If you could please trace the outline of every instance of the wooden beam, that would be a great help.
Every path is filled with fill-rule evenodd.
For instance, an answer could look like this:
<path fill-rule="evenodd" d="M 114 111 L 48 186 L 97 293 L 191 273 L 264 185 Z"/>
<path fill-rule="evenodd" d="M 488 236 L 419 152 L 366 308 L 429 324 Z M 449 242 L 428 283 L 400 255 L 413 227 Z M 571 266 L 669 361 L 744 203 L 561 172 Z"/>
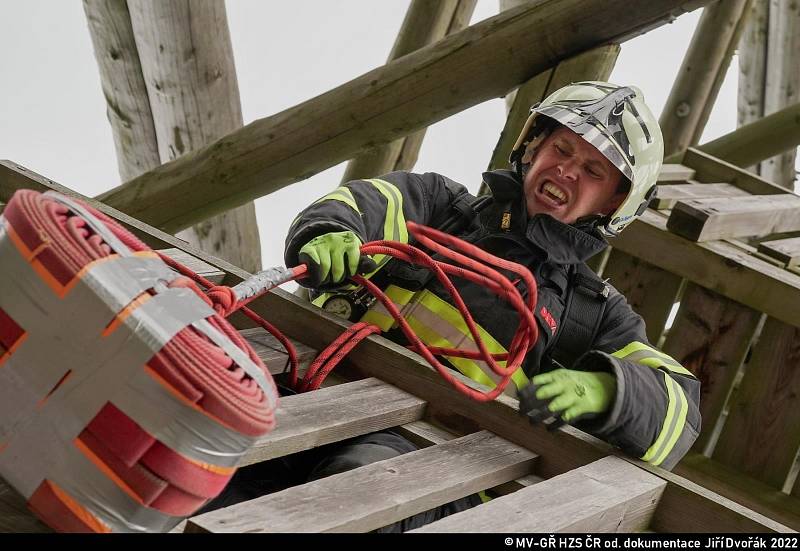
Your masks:
<path fill-rule="evenodd" d="M 672 163 L 663 163 L 658 178 L 658 183 L 686 182 L 694 177 L 695 173 L 694 169 L 680 164 Z"/>
<path fill-rule="evenodd" d="M 691 476 L 694 481 L 711 491 L 722 492 L 736 503 L 738 507 L 743 507 L 767 516 L 795 530 L 800 530 L 800 500 L 744 474 L 739 470 L 710 459 L 699 453 L 690 453 L 675 467 L 674 472 L 682 476 Z M 703 511 L 703 515 L 707 516 L 712 511 Z"/>
<path fill-rule="evenodd" d="M 701 382 L 700 409 L 703 422 L 703 428 L 693 448 L 700 451 L 705 450 L 719 420 L 739 369 L 745 357 L 761 316 L 758 312 L 690 282 L 684 292 L 679 311 L 662 347 L 663 351 L 673 357 L 698 377 Z"/>
<path fill-rule="evenodd" d="M 412 531 L 412 533 L 466 533 L 489 532 L 493 533 L 616 532 L 637 532 L 647 528 L 666 485 L 665 481 L 615 457 L 608 457 L 482 505 L 447 517 Z"/>
<path fill-rule="evenodd" d="M 264 362 L 271 374 L 276 375 L 284 372 L 289 357 L 283 346 L 276 338 L 261 327 L 239 330 L 239 332 L 248 342 L 260 359 Z M 298 341 L 292 341 L 297 353 L 298 365 L 298 374 L 301 378 L 308 366 L 316 356 L 317 351 Z"/>
<path fill-rule="evenodd" d="M 790 326 L 772 318 L 768 318 L 736 394 L 732 398 L 730 411 L 712 457 L 717 460 L 767 483 L 777 489 L 782 489 L 793 466 L 800 446 L 800 371 L 797 366 L 800 355 L 800 328 Z"/>
<path fill-rule="evenodd" d="M 800 50 L 800 10 L 793 0 L 753 1 L 751 13 L 739 46 L 739 82 L 737 126 L 743 126 L 790 105 L 797 97 L 797 91 L 800 86 L 800 67 L 796 62 L 796 52 Z M 792 150 L 763 161 L 752 167 L 753 171 L 785 188 L 794 189 L 796 150 Z"/>
<path fill-rule="evenodd" d="M 273 431 L 259 439 L 243 460 L 242 465 L 248 465 L 395 426 L 421 419 L 425 408 L 425 401 L 374 378 L 361 380 L 282 398 L 277 413 L 277 426 Z"/>
<path fill-rule="evenodd" d="M 762 242 L 758 244 L 757 249 L 761 253 L 781 261 L 785 266 L 796 266 L 800 265 L 800 238 L 796 237 L 782 239 Z"/>
<path fill-rule="evenodd" d="M 698 149 L 710 155 L 727 161 L 741 167 L 749 166 L 797 147 L 800 143 L 800 102 L 792 105 L 747 125 L 743 126 L 732 132 L 699 146 Z"/>
<path fill-rule="evenodd" d="M 488 168 L 492 170 L 509 167 L 508 159 L 512 148 L 529 114 L 530 107 L 542 101 L 548 96 L 564 86 L 578 81 L 591 80 L 604 81 L 608 80 L 620 51 L 619 44 L 609 44 L 593 49 L 561 62 L 556 67 L 539 74 L 518 88 L 504 126 L 494 150 Z M 488 193 L 488 189 L 483 182 L 478 194 Z"/>
<path fill-rule="evenodd" d="M 648 340 L 654 344 L 658 343 L 670 313 L 677 298 L 683 279 L 673 274 L 614 248 L 611 252 L 602 275 L 623 294 L 635 312 L 639 314 L 645 321 Z"/>
<path fill-rule="evenodd" d="M 634 11 L 627 0 L 563 0 L 559 2 L 534 0 L 472 26 L 433 45 L 406 56 L 313 99 L 271 117 L 265 118 L 99 196 L 104 202 L 139 219 L 173 232 L 303 179 L 353 156 L 365 148 L 389 142 L 493 97 L 497 97 L 563 59 L 609 42 L 619 42 L 670 21 L 679 14 L 705 4 L 710 0 L 653 0 L 639 4 Z M 531 38 L 548 34 L 548 47 L 530 47 Z M 552 28 L 570 28 L 570 33 L 551 33 Z"/>
<path fill-rule="evenodd" d="M 633 223 L 630 231 L 626 231 L 611 241 L 614 247 L 725 296 L 733 300 L 794 325 L 800 326 L 800 277 L 753 256 L 730 244 L 718 241 L 701 243 L 694 243 L 666 230 L 666 218 L 663 214 L 647 209 L 640 219 Z"/>
<path fill-rule="evenodd" d="M 469 25 L 477 0 L 442 0 L 435 2 L 424 0 L 412 0 L 387 62 L 392 61 L 438 41 L 448 35 L 461 30 Z M 425 127 L 409 135 L 384 145 L 367 150 L 348 162 L 342 181 L 346 182 L 351 180 L 375 177 L 396 170 L 410 170 L 414 166 L 426 132 Z"/>
<path fill-rule="evenodd" d="M 687 183 L 681 184 L 659 186 L 656 197 L 650 202 L 649 207 L 658 210 L 672 209 L 678 201 L 683 201 L 693 199 L 721 197 L 726 197 L 747 196 L 751 194 L 733 185 L 725 183 L 714 183 L 710 184 L 696 183 Z"/>
<path fill-rule="evenodd" d="M 720 0 L 704 8 L 660 118 L 659 122 L 664 138 L 664 152 L 666 156 L 683 150 L 699 141 L 711 110 L 714 104 L 743 29 L 752 0 Z"/>
<path fill-rule="evenodd" d="M 781 187 L 739 167 L 721 159 L 712 156 L 696 148 L 690 148 L 679 156 L 683 163 L 696 170 L 695 179 L 699 182 L 711 183 L 716 182 L 725 182 L 736 186 L 754 195 L 761 195 L 782 194 L 786 193 L 786 189 Z"/>
<path fill-rule="evenodd" d="M 231 42 L 224 1 L 191 2 L 187 0 L 127 0 L 130 18 L 153 119 L 160 161 L 147 169 L 155 169 L 160 163 L 169 161 L 203 147 L 241 127 L 243 122 Z M 180 237 L 253 273 L 261 269 L 261 248 L 254 206 L 251 202 L 207 220 L 184 232 Z M 197 40 L 202 36 L 213 36 L 213 40 Z"/>
<path fill-rule="evenodd" d="M 170 248 L 159 251 L 159 252 L 166 255 L 176 261 L 182 264 L 197 274 L 214 283 L 221 283 L 226 273 L 207 263 L 176 248 Z"/>
<path fill-rule="evenodd" d="M 670 230 L 688 239 L 695 241 L 707 241 L 740 237 L 760 237 L 778 233 L 800 231 L 800 196 L 792 194 L 779 195 L 712 198 L 706 199 L 684 200 L 677 203 L 672 210 L 667 225 Z"/>
<path fill-rule="evenodd" d="M 523 475 L 532 469 L 536 455 L 485 430 L 461 438 L 358 468 L 190 519 L 187 525 L 188 532 L 364 532 L 377 529 L 408 517 Z M 346 497 L 347 508 L 342 506 Z"/>
<path fill-rule="evenodd" d="M 100 73 L 101 84 L 107 105 L 107 116 L 112 129 L 119 172 L 123 183 L 161 164 L 152 113 L 126 0 L 85 0 L 83 4 L 95 55 Z"/>

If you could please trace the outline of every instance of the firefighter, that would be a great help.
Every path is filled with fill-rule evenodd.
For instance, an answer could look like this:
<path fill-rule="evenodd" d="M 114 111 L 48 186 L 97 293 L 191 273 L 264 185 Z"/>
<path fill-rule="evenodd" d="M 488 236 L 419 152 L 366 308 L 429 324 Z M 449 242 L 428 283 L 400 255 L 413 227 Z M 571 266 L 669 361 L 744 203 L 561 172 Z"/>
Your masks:
<path fill-rule="evenodd" d="M 463 186 L 437 173 L 394 172 L 378 178 L 348 182 L 310 205 L 292 222 L 286 242 L 286 266 L 307 263 L 311 276 L 300 283 L 322 292 L 313 303 L 351 320 L 363 320 L 380 325 L 388 337 L 402 340 L 392 318 L 379 302 L 370 303 L 361 290 L 347 285 L 347 277 L 361 271 L 382 287 L 418 335 L 430 346 L 450 347 L 472 337 L 442 286 L 425 271 L 388 258 L 361 259 L 360 244 L 381 239 L 408 242 L 407 221 L 442 227 L 494 255 L 529 267 L 538 284 L 537 320 L 541 336 L 506 388 L 520 398 L 520 411 L 536 422 L 555 418 L 568 422 L 651 464 L 671 469 L 690 447 L 700 431 L 699 381 L 677 361 L 653 347 L 646 338 L 644 321 L 630 307 L 622 295 L 587 268 L 584 262 L 608 246 L 605 238 L 617 235 L 644 211 L 654 194 L 663 156 L 663 142 L 658 124 L 637 88 L 601 82 L 580 82 L 560 89 L 533 107 L 510 156 L 511 169 L 488 172 L 482 176 L 492 193 L 489 205 L 476 213 L 476 203 Z M 487 289 L 456 278 L 454 282 L 480 328 L 491 353 L 506 352 L 518 324 L 516 311 Z M 326 458 L 320 472 L 328 474 L 371 462 L 360 458 L 359 447 L 383 458 L 401 453 L 406 444 L 400 436 L 385 432 L 348 443 Z M 496 377 L 482 362 L 461 358 L 447 358 L 454 368 L 480 383 L 493 387 Z M 392 530 L 407 529 L 475 504 L 474 496 L 392 526 Z"/>

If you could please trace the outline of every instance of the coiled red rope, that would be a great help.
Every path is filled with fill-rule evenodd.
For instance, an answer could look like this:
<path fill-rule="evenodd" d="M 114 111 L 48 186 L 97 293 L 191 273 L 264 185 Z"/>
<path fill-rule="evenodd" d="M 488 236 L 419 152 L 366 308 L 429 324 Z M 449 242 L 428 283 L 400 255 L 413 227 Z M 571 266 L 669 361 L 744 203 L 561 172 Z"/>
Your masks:
<path fill-rule="evenodd" d="M 387 255 L 430 269 L 448 292 L 462 316 L 478 350 L 431 347 L 421 341 L 392 301 L 371 281 L 358 274 L 351 280 L 363 286 L 380 301 L 396 321 L 410 343 L 409 348 L 421 355 L 434 367 L 441 376 L 460 392 L 479 402 L 493 400 L 506 389 L 513 374 L 521 365 L 528 351 L 536 344 L 539 334 L 534 315 L 537 297 L 536 282 L 529 270 L 522 265 L 498 257 L 451 235 L 410 221 L 407 227 L 417 242 L 431 251 L 453 261 L 454 263 L 436 260 L 418 248 L 407 244 L 389 241 L 377 241 L 364 244 L 360 253 L 367 255 Z M 228 287 L 216 286 L 165 256 L 164 261 L 206 287 L 209 300 L 219 313 L 226 316 L 240 309 L 250 318 L 277 338 L 286 349 L 289 356 L 289 385 L 300 392 L 318 389 L 335 366 L 362 340 L 381 331 L 377 326 L 359 322 L 352 325 L 318 355 L 309 367 L 302 381 L 298 381 L 297 354 L 291 342 L 274 327 L 243 305 L 270 289 L 249 298 L 245 301 L 237 302 L 235 293 Z M 491 354 L 480 336 L 479 329 L 461 296 L 450 279 L 450 276 L 462 278 L 482 286 L 511 304 L 519 315 L 519 325 L 506 354 Z M 500 379 L 488 393 L 477 390 L 463 383 L 450 368 L 441 363 L 435 356 L 461 357 L 485 362 Z M 526 300 L 515 285 L 500 270 L 504 270 L 517 275 L 526 288 Z M 306 267 L 302 265 L 293 269 L 292 279 L 300 279 L 306 276 Z"/>

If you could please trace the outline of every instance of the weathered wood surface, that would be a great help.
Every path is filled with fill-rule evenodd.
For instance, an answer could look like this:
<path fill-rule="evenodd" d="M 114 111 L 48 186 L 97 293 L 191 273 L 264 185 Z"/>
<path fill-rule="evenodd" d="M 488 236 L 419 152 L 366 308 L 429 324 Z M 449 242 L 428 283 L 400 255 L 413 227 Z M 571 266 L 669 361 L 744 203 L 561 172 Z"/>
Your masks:
<path fill-rule="evenodd" d="M 493 97 L 497 97 L 561 60 L 609 42 L 620 42 L 673 19 L 677 15 L 705 4 L 709 0 L 652 0 L 631 9 L 628 0 L 566 0 L 555 2 L 534 1 L 500 14 L 454 34 L 433 45 L 406 56 L 302 104 L 265 119 L 258 120 L 208 146 L 162 166 L 100 196 L 109 205 L 168 231 L 175 231 L 303 179 L 358 154 L 363 149 L 393 140 Z M 532 37 L 549 35 L 547 48 L 530 47 Z M 552 28 L 570 28 L 570 33 L 551 33 Z"/>
<path fill-rule="evenodd" d="M 778 489 L 783 487 L 800 448 L 800 344 L 800 328 L 790 326 L 768 317 L 738 390 L 731 400 L 730 411 L 712 457 Z"/>
<path fill-rule="evenodd" d="M 119 172 L 122 182 L 127 181 L 161 164 L 152 113 L 132 28 L 126 0 L 84 0 L 83 4 L 93 45 L 94 52 L 100 73 L 100 79 L 107 105 L 107 116 L 112 129 Z"/>
<path fill-rule="evenodd" d="M 687 183 L 685 184 L 665 185 L 658 187 L 657 196 L 651 200 L 649 207 L 658 210 L 672 209 L 677 202 L 694 199 L 706 198 L 747 196 L 749 193 L 733 185 L 725 183 Z"/>
<path fill-rule="evenodd" d="M 438 41 L 448 35 L 461 30 L 469 25 L 477 0 L 441 0 L 434 2 L 427 0 L 412 0 L 387 62 L 392 61 Z M 341 182 L 378 176 L 397 170 L 410 170 L 416 162 L 426 132 L 423 128 L 409 135 L 389 143 L 367 150 L 348 162 Z"/>
<path fill-rule="evenodd" d="M 226 274 L 217 268 L 177 248 L 170 248 L 159 251 L 188 268 L 197 274 L 216 284 L 220 284 Z"/>
<path fill-rule="evenodd" d="M 618 249 L 613 249 L 605 266 L 602 277 L 606 279 L 626 297 L 628 304 L 645 320 L 648 340 L 652 343 L 658 343 L 670 313 L 677 298 L 683 279 L 671 273 L 623 252 Z"/>
<path fill-rule="evenodd" d="M 664 183 L 685 182 L 692 179 L 695 174 L 695 170 L 683 165 L 675 163 L 663 163 L 658 178 L 658 183 L 660 184 Z"/>
<path fill-rule="evenodd" d="M 421 419 L 425 409 L 425 401 L 377 379 L 370 378 L 297 395 L 282 397 L 276 414 L 277 424 L 276 429 L 261 438 L 247 454 L 242 464 L 251 464 L 282 456 Z"/>
<path fill-rule="evenodd" d="M 800 530 L 800 499 L 786 494 L 779 490 L 744 474 L 738 470 L 697 453 L 689 452 L 673 471 L 680 476 L 691 476 L 694 481 L 713 492 L 723 492 L 740 507 L 756 511 L 794 530 Z M 705 511 L 702 515 L 709 516 L 710 511 Z"/>
<path fill-rule="evenodd" d="M 209 0 L 129 0 L 130 22 L 133 31 L 154 124 L 160 162 L 167 162 L 205 146 L 241 127 L 243 123 L 231 41 L 224 2 Z M 179 235 L 202 250 L 226 259 L 252 273 L 261 269 L 261 250 L 254 204 L 241 204 L 229 212 L 220 211 L 216 217 L 206 220 L 198 220 L 196 226 Z M 176 203 L 164 203 L 161 208 L 168 211 L 175 207 Z M 213 40 L 197 40 L 202 36 L 213 36 Z M 159 163 L 147 169 L 156 169 Z"/>
<path fill-rule="evenodd" d="M 785 232 L 800 231 L 800 196 L 793 194 L 780 195 L 716 198 L 681 200 L 673 208 L 666 226 L 672 231 L 694 241 L 707 241 L 740 237 L 758 237 Z"/>
<path fill-rule="evenodd" d="M 35 533 L 52 532 L 52 530 L 40 521 L 28 510 L 27 505 L 23 497 L 0 477 L 0 533 Z"/>
<path fill-rule="evenodd" d="M 800 265 L 800 238 L 796 237 L 782 239 L 762 242 L 758 244 L 757 249 L 761 253 L 781 261 L 784 265 L 791 266 L 795 266 Z"/>
<path fill-rule="evenodd" d="M 705 7 L 698 23 L 659 120 L 664 138 L 664 154 L 669 155 L 683 150 L 699 141 L 742 33 L 752 0 L 721 0 Z"/>
<path fill-rule="evenodd" d="M 368 465 L 190 519 L 186 531 L 231 532 L 361 532 L 373 530 L 525 474 L 533 468 L 536 455 L 485 430 L 448 442 Z"/>
<path fill-rule="evenodd" d="M 418 533 L 463 532 L 551 533 L 557 532 L 637 532 L 647 528 L 666 485 L 665 481 L 640 469 L 617 457 L 607 457 L 590 464 L 466 511 L 452 515 L 413 531 Z"/>
<path fill-rule="evenodd" d="M 759 195 L 782 194 L 786 193 L 786 189 L 760 177 L 755 174 L 722 159 L 716 158 L 696 148 L 691 147 L 682 154 L 676 157 L 676 162 L 682 162 L 695 170 L 695 181 L 708 183 L 727 182 L 740 188 L 753 195 Z"/>
<path fill-rule="evenodd" d="M 800 49 L 800 6 L 792 0 L 754 1 L 749 19 L 739 47 L 738 111 L 737 126 L 746 125 L 797 101 L 800 84 L 800 68 L 795 57 Z M 792 149 L 785 153 L 765 160 L 752 167 L 753 171 L 785 188 L 792 189 L 795 178 L 795 163 L 796 151 Z"/>
<path fill-rule="evenodd" d="M 287 366 L 288 355 L 283 346 L 278 340 L 263 328 L 241 329 L 240 333 L 248 342 L 273 375 L 282 373 Z M 310 363 L 316 357 L 317 351 L 298 341 L 292 341 L 297 354 L 299 374 L 301 377 Z"/>
<path fill-rule="evenodd" d="M 741 167 L 746 167 L 795 148 L 800 144 L 800 101 L 756 121 L 741 127 L 710 142 L 701 145 L 697 148 L 710 155 L 722 159 Z"/>
<path fill-rule="evenodd" d="M 511 151 L 529 115 L 531 106 L 542 101 L 552 93 L 566 85 L 584 80 L 601 81 L 608 80 L 620 51 L 620 45 L 612 44 L 598 47 L 561 62 L 555 67 L 537 75 L 519 87 L 516 92 L 503 129 L 493 152 L 489 165 L 489 170 L 509 168 L 508 162 Z M 488 192 L 483 183 L 479 195 Z"/>
<path fill-rule="evenodd" d="M 698 377 L 701 382 L 700 409 L 703 426 L 702 431 L 694 445 L 694 449 L 701 451 L 706 447 L 722 412 L 738 371 L 744 359 L 761 316 L 758 312 L 690 282 L 684 291 L 676 318 L 666 338 L 662 349 Z"/>

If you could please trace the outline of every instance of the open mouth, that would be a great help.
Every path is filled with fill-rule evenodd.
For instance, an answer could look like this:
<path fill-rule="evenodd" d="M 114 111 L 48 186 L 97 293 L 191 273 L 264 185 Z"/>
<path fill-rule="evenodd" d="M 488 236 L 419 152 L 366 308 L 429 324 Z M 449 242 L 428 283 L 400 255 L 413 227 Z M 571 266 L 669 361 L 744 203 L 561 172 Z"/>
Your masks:
<path fill-rule="evenodd" d="M 555 206 L 562 206 L 568 203 L 567 193 L 549 181 L 545 181 L 541 186 L 539 190 L 540 195 L 542 196 Z"/>

